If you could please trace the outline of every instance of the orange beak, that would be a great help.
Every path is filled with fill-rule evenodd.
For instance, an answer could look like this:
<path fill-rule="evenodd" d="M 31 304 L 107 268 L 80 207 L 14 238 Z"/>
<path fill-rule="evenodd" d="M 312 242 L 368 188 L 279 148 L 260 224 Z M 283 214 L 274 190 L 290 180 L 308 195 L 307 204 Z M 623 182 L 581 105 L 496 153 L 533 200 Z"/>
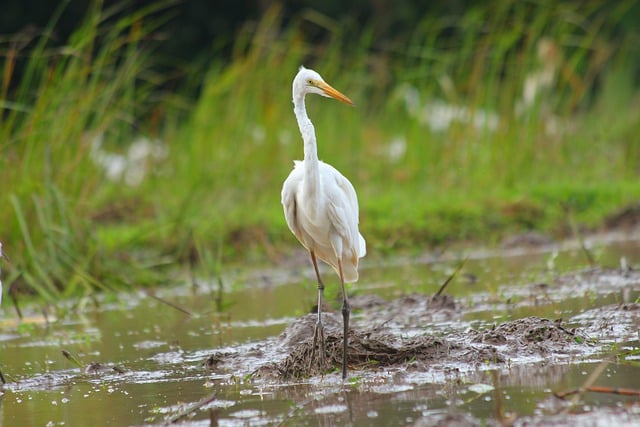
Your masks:
<path fill-rule="evenodd" d="M 319 80 L 316 84 L 317 87 L 323 91 L 326 96 L 333 98 L 346 104 L 354 107 L 354 104 L 348 97 L 325 82 Z"/>

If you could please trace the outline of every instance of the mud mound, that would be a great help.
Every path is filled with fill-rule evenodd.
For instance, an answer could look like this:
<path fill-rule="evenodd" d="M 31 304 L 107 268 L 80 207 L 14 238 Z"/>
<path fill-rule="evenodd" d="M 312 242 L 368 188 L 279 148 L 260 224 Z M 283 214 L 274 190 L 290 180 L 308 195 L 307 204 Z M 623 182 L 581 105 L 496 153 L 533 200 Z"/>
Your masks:
<path fill-rule="evenodd" d="M 584 341 L 584 337 L 578 335 L 576 330 L 570 330 L 562 326 L 560 321 L 554 321 L 547 319 L 535 317 L 529 317 L 518 319 L 501 324 L 489 330 L 472 332 L 472 341 L 477 343 L 506 344 L 510 342 L 520 345 L 527 345 L 533 343 L 549 343 L 562 344 L 568 342 L 579 342 Z"/>
<path fill-rule="evenodd" d="M 444 338 L 422 335 L 407 340 L 401 337 L 409 325 L 420 325 L 432 323 L 436 320 L 448 320 L 458 315 L 462 311 L 450 295 L 431 296 L 415 294 L 389 301 L 385 301 L 378 297 L 359 295 L 352 298 L 352 307 L 358 314 L 353 318 L 351 330 L 349 334 L 348 361 L 349 369 L 360 369 L 372 367 L 404 366 L 408 361 L 422 365 L 430 361 L 451 356 L 451 350 L 459 350 L 457 344 L 453 344 Z M 288 356 L 274 368 L 279 379 L 307 377 L 326 373 L 342 366 L 343 341 L 341 316 L 333 312 L 327 312 L 322 314 L 326 340 L 324 357 L 313 354 L 313 344 L 312 339 L 316 318 L 315 314 L 306 315 L 289 325 L 279 338 L 280 342 L 289 350 Z M 464 357 L 465 362 L 469 362 L 468 357 Z"/>
<path fill-rule="evenodd" d="M 394 336 L 372 331 L 365 333 L 350 331 L 348 345 L 348 358 L 349 368 L 361 369 L 369 367 L 385 367 L 404 364 L 409 361 L 427 361 L 446 356 L 452 347 L 445 339 L 430 337 L 421 337 L 413 339 L 399 345 L 393 345 L 398 340 Z M 331 369 L 340 367 L 342 363 L 342 351 L 343 345 L 342 334 L 331 332 L 326 335 L 325 355 L 314 359 L 312 338 L 294 346 L 288 357 L 277 368 L 279 375 L 281 379 L 302 378 L 325 373 Z"/>
<path fill-rule="evenodd" d="M 636 303 L 625 303 L 621 304 L 613 304 L 588 310 L 574 317 L 573 320 L 585 325 L 585 330 L 592 338 L 601 342 L 610 342 L 631 340 L 637 337 L 637 332 L 640 325 L 640 304 Z"/>
<path fill-rule="evenodd" d="M 490 344 L 505 357 L 512 358 L 522 354 L 535 354 L 539 355 L 554 354 L 566 354 L 579 352 L 581 347 L 589 341 L 587 337 L 581 330 L 568 328 L 562 325 L 561 320 L 554 321 L 534 316 L 510 321 L 484 331 L 471 331 L 470 336 L 472 343 Z"/>
<path fill-rule="evenodd" d="M 462 363 L 475 365 L 490 363 L 503 363 L 522 354 L 544 356 L 550 354 L 564 354 L 576 352 L 587 342 L 585 335 L 578 330 L 566 328 L 558 321 L 535 317 L 528 317 L 507 322 L 486 330 L 471 330 L 464 333 L 451 334 L 446 338 L 426 335 L 405 339 L 383 327 L 370 329 L 363 332 L 357 329 L 350 332 L 349 337 L 348 357 L 349 369 L 393 367 L 424 369 L 435 362 L 451 364 Z M 306 329 L 305 339 L 295 344 L 289 346 L 290 351 L 285 359 L 274 367 L 279 379 L 302 378 L 324 374 L 341 367 L 342 359 L 342 333 L 338 330 L 335 319 L 329 322 L 332 326 L 326 334 L 326 344 L 324 357 L 313 354 L 313 345 L 311 336 L 313 328 L 310 316 L 305 316 L 289 328 L 293 331 Z M 299 333 L 295 333 L 296 338 L 303 335 Z"/>

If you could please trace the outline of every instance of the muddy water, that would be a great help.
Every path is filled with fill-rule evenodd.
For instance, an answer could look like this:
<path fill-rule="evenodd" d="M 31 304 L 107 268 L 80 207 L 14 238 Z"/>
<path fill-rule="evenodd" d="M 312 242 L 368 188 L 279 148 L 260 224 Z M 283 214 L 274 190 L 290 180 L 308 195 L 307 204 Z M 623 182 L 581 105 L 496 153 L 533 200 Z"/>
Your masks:
<path fill-rule="evenodd" d="M 298 323 L 315 301 L 315 289 L 306 262 L 289 269 L 269 269 L 229 272 L 223 281 L 228 290 L 220 304 L 213 302 L 218 281 L 199 280 L 197 286 L 181 285 L 156 291 L 156 295 L 187 310 L 189 315 L 143 293 L 103 297 L 76 310 L 77 301 L 68 303 L 70 315 L 61 320 L 45 319 L 37 306 L 27 313 L 28 321 L 17 323 L 6 303 L 0 311 L 0 368 L 7 382 L 0 397 L 0 426 L 159 425 L 187 413 L 180 421 L 192 425 L 238 425 L 430 425 L 454 419 L 466 425 L 503 420 L 559 425 L 614 424 L 640 425 L 640 409 L 631 403 L 639 398 L 587 392 L 570 411 L 571 416 L 552 417 L 567 405 L 551 393 L 580 387 L 595 370 L 602 369 L 595 385 L 640 389 L 638 351 L 623 363 L 600 363 L 608 353 L 638 349 L 638 313 L 630 308 L 640 296 L 640 278 L 619 267 L 623 258 L 628 266 L 640 267 L 640 253 L 637 236 L 607 234 L 587 243 L 600 269 L 591 269 L 583 251 L 575 244 L 494 251 L 459 250 L 443 254 L 377 259 L 371 253 L 364 265 L 360 283 L 352 289 L 354 305 L 360 305 L 353 318 L 356 332 L 384 326 L 385 332 L 401 339 L 424 336 L 438 336 L 465 355 L 472 347 L 464 347 L 473 336 L 482 338 L 473 349 L 485 346 L 486 335 L 520 319 L 563 319 L 567 328 L 577 327 L 589 345 L 545 347 L 545 352 L 510 352 L 504 345 L 496 347 L 504 357 L 502 363 L 465 363 L 453 358 L 423 362 L 416 359 L 400 366 L 353 368 L 346 383 L 335 373 L 297 380 L 281 380 L 264 368 L 283 360 L 289 352 L 278 337 L 289 326 Z M 469 259 L 447 290 L 456 302 L 456 309 L 426 314 L 410 306 L 422 295 L 432 295 L 465 256 Z M 83 365 L 80 369 L 62 355 L 62 349 L 76 356 Z M 393 307 L 406 310 L 386 320 Z M 216 357 L 209 368 L 202 365 L 211 355 Z M 628 303 L 628 313 L 615 308 Z M 189 410 L 210 396 L 210 402 Z M 338 295 L 329 288 L 329 300 Z M 332 275 L 328 287 L 336 289 Z"/>

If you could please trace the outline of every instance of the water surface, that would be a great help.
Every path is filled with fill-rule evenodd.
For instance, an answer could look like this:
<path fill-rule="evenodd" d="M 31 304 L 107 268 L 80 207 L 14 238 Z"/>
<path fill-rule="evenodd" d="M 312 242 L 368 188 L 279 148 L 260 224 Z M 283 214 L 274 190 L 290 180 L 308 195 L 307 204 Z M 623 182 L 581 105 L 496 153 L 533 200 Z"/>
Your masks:
<path fill-rule="evenodd" d="M 263 365 L 280 332 L 311 308 L 316 298 L 311 268 L 305 263 L 292 269 L 272 268 L 229 271 L 223 281 L 228 289 L 220 306 L 214 301 L 219 281 L 200 278 L 197 286 L 183 284 L 156 290 L 154 294 L 190 311 L 191 316 L 143 293 L 102 296 L 97 306 L 90 304 L 60 320 L 46 322 L 37 306 L 26 311 L 31 321 L 17 322 L 6 301 L 0 312 L 0 368 L 7 382 L 0 400 L 0 426 L 119 425 L 160 424 L 195 402 L 215 393 L 215 400 L 182 421 L 194 425 L 209 425 L 210 415 L 221 425 L 409 425 L 422 419 L 435 419 L 453 411 L 491 422 L 505 416 L 535 416 L 554 403 L 550 392 L 579 387 L 601 362 L 602 354 L 568 363 L 538 360 L 498 368 L 405 373 L 395 369 L 351 372 L 349 381 L 343 383 L 337 374 L 301 381 L 263 381 L 251 377 L 251 368 Z M 360 282 L 351 289 L 353 296 L 375 294 L 388 300 L 415 293 L 433 294 L 464 257 L 469 257 L 461 272 L 446 289 L 465 309 L 461 318 L 437 320 L 419 327 L 427 333 L 444 335 L 529 316 L 568 319 L 592 308 L 635 301 L 640 295 L 640 283 L 617 287 L 613 285 L 554 287 L 554 281 L 565 272 L 586 269 L 588 260 L 578 244 L 503 251 L 465 250 L 444 254 L 378 259 L 370 255 L 363 265 Z M 600 266 L 640 265 L 640 250 L 633 236 L 609 235 L 587 243 Z M 637 364 L 608 364 L 598 379 L 598 385 L 638 388 L 639 368 Z M 223 373 L 205 370 L 202 363 L 210 354 L 228 351 L 242 355 L 247 370 Z M 583 411 L 598 407 L 617 408 L 634 398 L 605 394 L 586 394 L 580 404 Z M 102 365 L 98 372 L 86 373 L 62 356 L 62 349 L 74 355 L 86 366 L 95 361 Z M 331 271 L 326 270 L 329 300 L 338 308 L 336 282 Z M 638 349 L 638 335 L 617 344 L 628 349 Z"/>

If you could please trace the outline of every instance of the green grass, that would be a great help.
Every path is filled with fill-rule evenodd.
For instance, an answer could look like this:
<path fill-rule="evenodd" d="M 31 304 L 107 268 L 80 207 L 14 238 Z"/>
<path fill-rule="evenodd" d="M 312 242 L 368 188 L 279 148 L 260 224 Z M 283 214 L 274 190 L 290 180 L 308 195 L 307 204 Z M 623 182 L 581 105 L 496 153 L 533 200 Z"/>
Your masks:
<path fill-rule="evenodd" d="M 634 2 L 628 1 L 607 9 L 541 2 L 501 2 L 471 9 L 464 16 L 424 17 L 412 31 L 380 50 L 371 31 L 364 27 L 360 40 L 345 40 L 335 27 L 327 24 L 328 43 L 313 45 L 304 40 L 301 22 L 315 15 L 305 15 L 282 30 L 278 8 L 271 9 L 255 29 L 244 31 L 238 39 L 231 62 L 215 62 L 205 73 L 192 73 L 185 87 L 202 87 L 196 99 L 186 97 L 187 92 L 164 93 L 145 37 L 161 23 L 148 18 L 148 10 L 104 23 L 118 11 L 95 8 L 62 50 L 47 48 L 48 29 L 29 51 L 26 71 L 19 77 L 11 73 L 17 52 L 9 42 L 4 45 L 3 116 L 0 126 L 0 238 L 10 259 L 5 284 L 22 293 L 35 293 L 51 303 L 66 295 L 89 294 L 97 290 L 166 283 L 174 280 L 166 268 L 194 262 L 205 253 L 215 253 L 219 262 L 276 260 L 297 243 L 286 228 L 279 201 L 281 184 L 303 151 L 291 106 L 291 81 L 300 64 L 317 69 L 327 81 L 356 101 L 356 109 L 314 96 L 307 103 L 318 136 L 320 157 L 337 167 L 354 183 L 360 198 L 361 230 L 369 242 L 369 252 L 387 253 L 404 248 L 425 248 L 461 239 L 493 244 L 507 233 L 537 229 L 560 235 L 570 229 L 568 217 L 588 227 L 597 228 L 605 216 L 640 198 L 640 117 L 637 113 L 640 96 L 635 79 L 639 65 L 639 33 L 617 27 Z M 137 187 L 112 181 L 91 161 L 91 141 L 102 135 L 107 150 L 123 153 L 138 135 L 158 137 L 169 149 L 167 158 L 150 160 L 151 170 Z M 420 95 L 421 105 L 434 99 L 475 112 L 492 110 L 500 120 L 494 131 L 456 122 L 443 131 L 433 131 L 406 110 L 402 90 L 409 85 Z M 515 113 L 526 75 L 542 66 L 535 50 L 541 38 L 551 39 L 557 48 L 558 74 L 552 87 L 524 115 Z M 404 153 L 393 159 L 388 155 L 393 140 L 404 141 Z M 557 120 L 562 131 L 547 131 L 549 121 Z"/>

